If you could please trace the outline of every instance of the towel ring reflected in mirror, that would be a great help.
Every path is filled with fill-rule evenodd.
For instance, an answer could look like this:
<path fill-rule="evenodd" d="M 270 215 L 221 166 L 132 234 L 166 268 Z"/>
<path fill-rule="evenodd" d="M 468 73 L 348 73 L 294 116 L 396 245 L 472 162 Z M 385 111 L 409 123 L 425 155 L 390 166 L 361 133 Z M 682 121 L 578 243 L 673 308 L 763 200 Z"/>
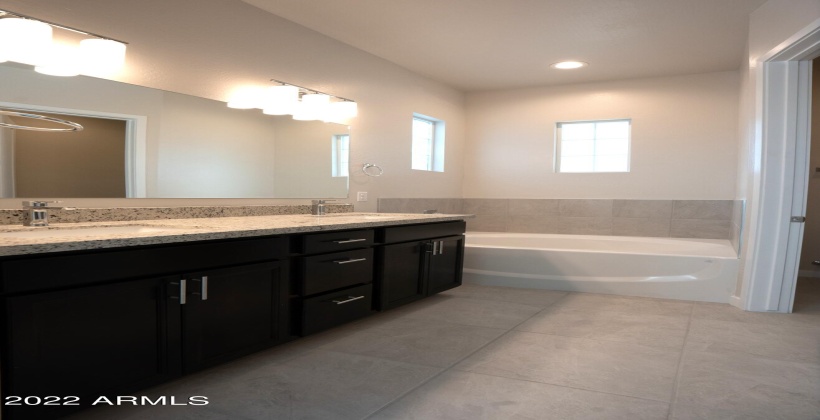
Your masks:
<path fill-rule="evenodd" d="M 67 128 L 58 128 L 40 127 L 19 125 L 2 122 L 0 120 L 0 127 L 4 127 L 12 129 L 16 129 L 49 132 L 74 132 L 83 130 L 83 126 L 77 123 L 62 119 L 24 112 L 5 110 L 0 109 L 0 115 L 6 115 L 51 122 L 58 124 L 67 126 Z"/>
<path fill-rule="evenodd" d="M 383 169 L 379 166 L 375 164 L 367 163 L 365 163 L 362 169 L 365 174 L 372 177 L 376 177 L 380 176 L 384 173 Z"/>

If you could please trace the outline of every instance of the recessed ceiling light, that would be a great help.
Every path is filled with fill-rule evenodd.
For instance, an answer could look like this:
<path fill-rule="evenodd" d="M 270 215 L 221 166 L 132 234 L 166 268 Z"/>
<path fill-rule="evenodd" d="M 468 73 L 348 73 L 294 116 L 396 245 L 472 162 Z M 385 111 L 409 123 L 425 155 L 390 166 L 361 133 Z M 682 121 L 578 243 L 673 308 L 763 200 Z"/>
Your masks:
<path fill-rule="evenodd" d="M 573 61 L 562 61 L 564 62 L 555 63 L 550 66 L 557 69 L 575 69 L 587 66 L 589 64 L 585 62 Z"/>

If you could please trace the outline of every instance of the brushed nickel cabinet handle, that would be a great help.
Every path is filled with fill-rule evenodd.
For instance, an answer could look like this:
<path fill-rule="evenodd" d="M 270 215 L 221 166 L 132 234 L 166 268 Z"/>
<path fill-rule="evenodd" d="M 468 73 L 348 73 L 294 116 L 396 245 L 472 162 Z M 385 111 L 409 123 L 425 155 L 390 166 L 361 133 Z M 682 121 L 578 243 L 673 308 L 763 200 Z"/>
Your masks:
<path fill-rule="evenodd" d="M 443 255 L 444 247 L 444 242 L 442 239 L 439 244 L 439 255 Z"/>
<path fill-rule="evenodd" d="M 195 295 L 199 295 L 201 300 L 204 301 L 208 299 L 208 276 L 204 276 L 200 279 L 192 279 L 191 281 L 199 284 L 199 292 L 191 292 Z"/>
<path fill-rule="evenodd" d="M 353 239 L 339 240 L 331 241 L 337 244 L 342 244 L 360 242 L 367 241 L 367 239 L 361 238 L 359 239 Z"/>
<path fill-rule="evenodd" d="M 179 287 L 179 297 L 170 297 L 173 299 L 179 299 L 180 303 L 180 305 L 185 305 L 187 301 L 187 287 L 186 280 L 181 280 L 178 282 L 172 282 L 169 284 L 174 285 L 178 285 Z"/>
<path fill-rule="evenodd" d="M 344 300 L 332 300 L 332 302 L 337 304 L 338 305 L 344 304 L 347 303 L 365 298 L 365 296 L 358 296 L 354 297 L 352 296 L 348 296 L 348 299 Z"/>
<path fill-rule="evenodd" d="M 333 263 L 341 265 L 342 264 L 346 264 L 365 261 L 368 259 L 364 258 L 358 258 L 358 259 L 338 260 L 333 261 Z"/>
<path fill-rule="evenodd" d="M 433 250 L 432 254 L 433 256 L 437 255 L 438 251 L 438 243 L 439 242 L 435 241 L 433 243 Z"/>

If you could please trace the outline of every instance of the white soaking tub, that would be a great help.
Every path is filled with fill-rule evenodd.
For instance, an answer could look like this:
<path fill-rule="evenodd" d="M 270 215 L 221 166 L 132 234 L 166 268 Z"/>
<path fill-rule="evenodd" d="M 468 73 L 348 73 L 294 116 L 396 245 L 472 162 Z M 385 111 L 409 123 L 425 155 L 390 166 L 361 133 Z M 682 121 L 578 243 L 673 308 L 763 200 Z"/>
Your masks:
<path fill-rule="evenodd" d="M 485 285 L 586 292 L 727 303 L 735 288 L 739 262 L 736 252 L 728 240 L 661 238 L 543 234 L 467 232 L 464 266 L 464 282 Z"/>

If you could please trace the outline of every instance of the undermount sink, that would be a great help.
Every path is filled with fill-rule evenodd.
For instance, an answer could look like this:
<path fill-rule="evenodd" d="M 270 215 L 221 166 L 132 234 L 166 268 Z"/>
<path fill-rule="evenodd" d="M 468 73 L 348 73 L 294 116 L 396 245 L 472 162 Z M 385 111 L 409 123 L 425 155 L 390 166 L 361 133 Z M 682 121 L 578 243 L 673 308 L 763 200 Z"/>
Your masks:
<path fill-rule="evenodd" d="M 137 225 L 124 225 L 122 226 L 101 226 L 79 227 L 55 227 L 31 228 L 31 230 L 27 230 L 0 232 L 0 239 L 5 238 L 17 238 L 21 239 L 30 238 L 54 238 L 77 237 L 119 234 L 136 234 L 172 232 L 178 230 L 184 230 L 184 227 L 159 226 Z"/>

